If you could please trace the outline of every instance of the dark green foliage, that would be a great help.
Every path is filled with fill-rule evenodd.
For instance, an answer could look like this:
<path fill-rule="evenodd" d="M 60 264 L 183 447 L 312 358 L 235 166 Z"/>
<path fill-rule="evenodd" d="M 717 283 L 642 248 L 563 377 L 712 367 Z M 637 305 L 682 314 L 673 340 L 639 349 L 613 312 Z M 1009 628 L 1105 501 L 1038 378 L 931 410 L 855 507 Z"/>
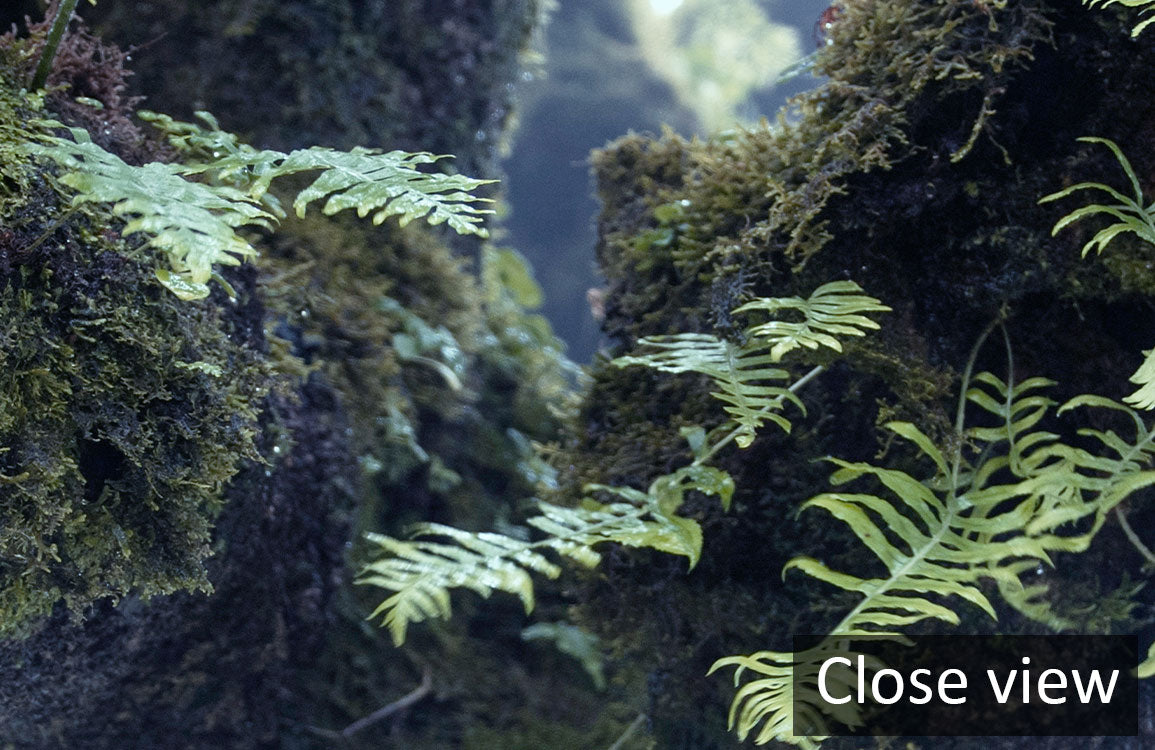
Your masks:
<path fill-rule="evenodd" d="M 487 249 L 481 268 L 453 255 L 436 235 L 418 226 L 373 228 L 346 217 L 288 217 L 272 240 L 259 243 L 261 265 L 246 264 L 223 274 L 238 294 L 234 304 L 218 292 L 201 302 L 181 303 L 148 280 L 146 258 L 116 236 L 123 226 L 97 210 L 81 209 L 34 253 L 27 250 L 50 223 L 40 201 L 59 211 L 54 193 L 22 185 L 0 198 L 29 224 L 0 242 L 2 269 L 40 264 L 64 242 L 77 271 L 70 283 L 134 302 L 143 294 L 142 341 L 183 337 L 190 320 L 217 322 L 228 337 L 214 350 L 251 358 L 244 372 L 257 377 L 265 365 L 280 372 L 279 387 L 261 406 L 259 449 L 266 463 L 242 461 L 242 471 L 214 496 L 222 505 L 206 570 L 215 592 L 155 597 L 145 606 L 133 594 L 100 602 L 75 624 L 61 607 L 27 639 L 0 639 L 0 742 L 20 748 L 168 746 L 178 726 L 181 747 L 314 748 L 329 744 L 315 729 L 340 729 L 402 695 L 422 678 L 413 652 L 431 653 L 437 699 L 414 707 L 403 722 L 385 721 L 362 732 L 357 741 L 441 748 L 460 744 L 472 724 L 495 727 L 467 740 L 483 747 L 556 736 L 580 744 L 590 733 L 611 743 L 637 714 L 618 703 L 625 690 L 612 674 L 603 698 L 570 658 L 519 640 L 520 626 L 463 606 L 462 626 L 435 633 L 446 648 L 396 653 L 364 618 L 376 603 L 346 587 L 345 555 L 356 561 L 364 554 L 350 528 L 394 531 L 417 516 L 478 527 L 554 480 L 533 443 L 553 439 L 570 405 L 573 374 L 547 324 L 530 310 L 537 294 L 514 253 Z M 421 48 L 388 37 L 400 28 L 373 15 L 353 17 L 329 3 L 313 3 L 309 12 L 246 3 L 255 13 L 280 18 L 243 41 L 253 65 L 226 64 L 216 71 L 230 77 L 221 95 L 254 108 L 220 112 L 285 139 L 284 149 L 303 147 L 306 130 L 354 146 L 360 125 L 388 140 L 400 133 L 459 140 L 471 163 L 490 163 L 505 118 L 506 82 L 534 16 L 529 3 L 459 6 L 432 14 L 390 2 L 382 14 L 406 13 L 408 36 L 421 36 Z M 67 35 L 52 75 L 46 113 L 19 112 L 12 123 L 56 113 L 67 124 L 91 127 L 95 141 L 132 165 L 174 156 L 173 147 L 145 141 L 136 127 L 124 127 L 123 79 L 103 81 L 123 58 L 103 47 L 104 65 L 82 54 L 86 36 Z M 261 69 L 271 46 L 311 69 L 319 46 L 331 50 L 318 65 L 360 92 L 366 75 L 415 76 L 396 97 L 377 87 L 383 109 L 302 104 L 285 116 L 265 87 L 233 89 L 233 74 Z M 318 46 L 302 51 L 297 29 L 278 36 L 277 26 L 304 18 L 363 24 L 361 41 L 304 35 Z M 159 10 L 156 17 L 213 35 L 219 21 L 196 3 L 182 22 Z M 183 369 L 177 375 L 233 393 L 247 382 Z M 135 6 L 126 12 L 133 30 L 151 34 L 143 18 L 157 6 Z M 555 590 L 549 589 L 538 604 L 546 618 L 563 619 Z M 22 180 L 8 142 L 0 138 L 0 168 Z M 35 62 L 35 41 L 15 43 L 25 74 Z M 221 451 L 239 455 L 243 430 L 216 440 Z M 452 57 L 464 83 L 445 87 L 443 59 Z M 515 685 L 503 676 L 515 660 L 531 679 Z M 347 95 L 323 76 L 317 96 Z M 167 52 L 195 36 L 189 32 L 151 50 Z M 148 67 L 145 84 L 178 65 Z M 180 402 L 191 425 L 201 402 Z M 169 95 L 184 102 L 190 88 L 179 82 Z M 73 101 L 77 94 L 103 102 L 105 110 Z M 510 714 L 510 706 L 539 709 L 534 717 Z M 307 89 L 313 82 L 304 74 L 285 83 Z M 200 396 L 209 415 L 216 406 L 208 390 Z M 210 42 L 200 41 L 234 50 L 236 37 Z M 20 98 L 0 86 L 0 104 Z M 98 10 L 124 11 L 130 7 L 103 2 Z M 92 216 L 104 216 L 98 231 L 87 232 Z M 141 374 L 166 366 L 161 357 Z M 417 71 L 409 55 L 430 66 Z"/>

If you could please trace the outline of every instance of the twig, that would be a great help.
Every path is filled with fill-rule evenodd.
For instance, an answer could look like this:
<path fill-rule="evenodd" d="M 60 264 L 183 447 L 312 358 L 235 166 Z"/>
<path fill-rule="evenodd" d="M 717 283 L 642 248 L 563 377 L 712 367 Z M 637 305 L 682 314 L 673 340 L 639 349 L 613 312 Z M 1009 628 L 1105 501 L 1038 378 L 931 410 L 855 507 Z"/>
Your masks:
<path fill-rule="evenodd" d="M 607 750 L 621 750 L 625 743 L 637 730 L 643 724 L 647 717 L 645 713 L 639 713 L 634 720 L 618 738 Z"/>
<path fill-rule="evenodd" d="M 1131 526 L 1122 512 L 1120 506 L 1115 506 L 1115 513 L 1121 528 L 1128 539 L 1146 560 L 1148 565 L 1155 565 L 1155 554 L 1146 546 L 1142 542 Z"/>
<path fill-rule="evenodd" d="M 40 236 L 29 245 L 21 250 L 21 253 L 26 254 L 30 253 L 57 231 L 60 227 L 78 211 L 78 207 L 73 207 L 53 221 L 53 222 Z"/>
<path fill-rule="evenodd" d="M 430 670 L 426 668 L 420 685 L 408 694 L 397 700 L 352 723 L 339 733 L 343 739 L 349 739 L 356 733 L 379 721 L 408 708 L 421 700 L 432 691 L 432 675 Z"/>

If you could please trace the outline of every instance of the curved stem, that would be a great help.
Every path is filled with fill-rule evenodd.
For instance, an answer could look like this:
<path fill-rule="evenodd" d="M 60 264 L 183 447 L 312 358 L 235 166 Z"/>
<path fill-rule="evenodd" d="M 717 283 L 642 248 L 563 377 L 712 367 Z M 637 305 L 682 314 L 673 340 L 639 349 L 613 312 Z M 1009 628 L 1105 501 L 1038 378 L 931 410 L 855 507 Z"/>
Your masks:
<path fill-rule="evenodd" d="M 696 466 L 704 464 L 720 450 L 731 442 L 740 434 L 744 432 L 745 427 L 739 426 L 730 432 L 709 448 L 704 454 L 693 461 L 692 465 Z M 792 384 L 788 389 L 791 393 L 795 393 L 825 370 L 824 366 L 820 365 L 815 367 Z M 782 403 L 783 399 L 780 395 L 774 402 L 760 410 L 760 413 L 770 413 Z"/>
<path fill-rule="evenodd" d="M 77 4 L 78 0 L 62 0 L 58 8 L 36 71 L 31 83 L 31 89 L 35 91 L 43 88 L 47 80 L 55 54 Z"/>
<path fill-rule="evenodd" d="M 645 713 L 639 713 L 632 723 L 627 728 L 623 733 L 607 750 L 619 750 L 624 746 L 626 742 L 637 730 L 643 724 L 647 717 Z"/>
<path fill-rule="evenodd" d="M 1148 565 L 1155 565 L 1155 555 L 1140 539 L 1127 520 L 1125 515 L 1122 511 L 1120 506 L 1116 506 L 1114 509 L 1118 523 L 1127 538 L 1146 560 Z"/>

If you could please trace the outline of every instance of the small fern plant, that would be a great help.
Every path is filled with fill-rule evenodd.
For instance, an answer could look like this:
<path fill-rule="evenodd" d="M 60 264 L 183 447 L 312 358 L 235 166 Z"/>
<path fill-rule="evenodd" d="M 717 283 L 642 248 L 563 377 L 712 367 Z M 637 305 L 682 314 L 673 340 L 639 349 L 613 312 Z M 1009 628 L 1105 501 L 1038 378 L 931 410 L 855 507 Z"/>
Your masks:
<path fill-rule="evenodd" d="M 764 422 L 770 421 L 789 433 L 790 421 L 779 413 L 784 403 L 792 403 L 804 412 L 802 402 L 787 388 L 770 383 L 787 380 L 790 374 L 777 365 L 785 355 L 799 348 L 814 350 L 825 347 L 842 352 L 841 336 L 861 336 L 879 325 L 865 314 L 890 310 L 877 299 L 865 295 L 857 284 L 851 281 L 836 281 L 822 285 L 807 298 L 760 298 L 736 308 L 734 314 L 765 312 L 773 316 L 792 309 L 803 316 L 801 321 L 772 319 L 745 330 L 746 343 L 739 345 L 708 334 L 688 333 L 643 338 L 639 342 L 640 354 L 622 357 L 615 361 L 618 366 L 643 365 L 660 371 L 675 373 L 693 372 L 708 376 L 717 389 L 712 394 L 726 404 L 724 410 L 736 426 L 735 441 L 739 447 L 748 447 Z"/>
<path fill-rule="evenodd" d="M 1035 377 L 1016 384 L 987 373 L 971 376 L 977 346 L 963 375 L 953 440 L 941 447 L 910 422 L 891 422 L 885 429 L 917 451 L 927 467 L 923 476 L 872 464 L 828 458 L 836 468 L 830 480 L 837 489 L 810 498 L 800 510 L 819 509 L 843 522 L 881 564 L 881 575 L 859 575 L 835 570 L 818 560 L 803 556 L 788 561 L 783 574 L 793 569 L 862 598 L 830 631 L 830 637 L 842 640 L 900 635 L 903 628 L 931 619 L 958 625 L 954 602 L 962 600 L 994 617 L 996 611 L 978 583 L 992 579 L 1005 599 L 1030 617 L 1050 622 L 1055 618 L 1036 587 L 1023 586 L 1020 575 L 1050 561 L 1052 553 L 1084 551 L 1112 509 L 1133 492 L 1155 483 L 1155 472 L 1147 468 L 1155 455 L 1155 435 L 1129 407 L 1097 396 L 1081 396 L 1060 407 L 1058 413 L 1092 406 L 1128 413 L 1137 428 L 1130 440 L 1110 431 L 1081 430 L 1079 434 L 1103 447 L 1099 455 L 1061 442 L 1056 435 L 1037 428 L 1056 404 L 1044 394 L 1053 382 Z M 757 745 L 777 740 L 813 749 L 823 740 L 821 707 L 794 695 L 794 669 L 808 669 L 805 655 L 765 651 L 719 659 L 710 672 L 732 667 L 737 689 L 728 720 L 741 739 L 752 737 Z M 887 492 L 847 491 L 841 487 L 867 480 Z M 988 423 L 976 426 L 966 420 L 968 403 Z"/>
<path fill-rule="evenodd" d="M 1094 203 L 1079 208 L 1058 219 L 1052 230 L 1052 235 L 1077 222 L 1093 216 L 1106 215 L 1116 220 L 1098 232 L 1081 248 L 1084 257 L 1093 249 L 1099 254 L 1120 235 L 1131 233 L 1155 247 L 1155 202 L 1145 197 L 1138 178 L 1131 164 L 1118 145 L 1109 139 L 1093 137 L 1081 137 L 1078 141 L 1105 145 L 1111 150 L 1127 177 L 1132 195 L 1126 195 L 1107 185 L 1096 182 L 1083 182 L 1043 197 L 1039 202 L 1044 203 L 1061 199 L 1078 192 L 1090 190 L 1105 193 L 1114 199 L 1114 203 Z M 1136 392 L 1125 398 L 1126 402 L 1142 409 L 1155 409 L 1155 349 L 1144 352 L 1145 360 L 1129 380 L 1140 387 Z M 1155 2 L 1146 2 L 1150 8 L 1155 9 Z"/>
<path fill-rule="evenodd" d="M 695 459 L 688 465 L 654 479 L 646 490 L 590 483 L 584 489 L 589 494 L 576 509 L 543 502 L 525 523 L 543 535 L 536 541 L 499 533 L 473 533 L 438 524 L 421 524 L 404 540 L 377 534 L 368 535 L 383 555 L 367 565 L 357 581 L 392 592 L 369 617 L 380 618 L 400 646 L 411 623 L 451 616 L 451 590 L 465 588 L 487 597 L 497 590 L 519 596 L 527 613 L 534 607 L 533 572 L 553 579 L 562 571 L 555 561 L 562 557 L 591 568 L 601 560 L 595 547 L 606 542 L 653 549 L 686 557 L 692 569 L 701 555 L 702 533 L 697 521 L 677 514 L 689 492 L 717 496 L 728 511 L 735 485 L 728 473 L 707 464 L 729 442 L 745 448 L 766 420 L 788 431 L 791 421 L 780 413 L 788 402 L 803 408 L 796 392 L 823 369 L 819 366 L 790 383 L 791 374 L 778 363 L 790 353 L 822 347 L 841 352 L 840 337 L 859 336 L 879 326 L 865 314 L 889 310 L 850 281 L 822 285 L 808 298 L 760 299 L 738 308 L 739 313 L 795 311 L 801 321 L 769 320 L 746 329 L 746 343 L 739 345 L 704 334 L 684 334 L 641 339 L 638 353 L 614 361 L 620 368 L 640 365 L 671 373 L 693 372 L 709 376 L 730 420 L 719 427 L 712 441 L 701 427 L 683 430 Z"/>
<path fill-rule="evenodd" d="M 1146 27 L 1155 22 L 1155 0 L 1082 0 L 1088 8 L 1100 7 L 1104 8 L 1116 4 L 1126 7 L 1139 9 L 1140 16 L 1149 16 L 1136 22 L 1131 31 L 1131 37 L 1138 37 Z"/>
<path fill-rule="evenodd" d="M 222 131 L 210 114 L 197 113 L 208 128 L 149 113 L 144 113 L 189 160 L 133 166 L 94 143 L 86 131 L 41 120 L 42 135 L 26 147 L 30 154 L 51 160 L 64 170 L 58 181 L 75 192 L 72 204 L 97 203 L 111 204 L 113 213 L 127 219 L 123 235 L 140 234 L 163 255 L 168 265 L 155 271 L 159 281 L 183 300 L 207 297 L 212 278 L 231 290 L 216 270 L 221 265 L 236 265 L 257 253 L 242 231 L 270 230 L 285 214 L 269 189 L 275 179 L 306 172 L 320 173 L 296 196 L 292 208 L 301 217 L 310 203 L 324 200 L 322 211 L 327 216 L 350 208 L 377 224 L 394 215 L 403 224 L 420 217 L 432 224 L 445 223 L 459 233 L 485 235 L 482 218 L 491 211 L 480 206 L 488 201 L 473 192 L 491 181 L 419 170 L 445 157 L 425 153 L 389 152 L 358 148 L 345 152 L 317 146 L 288 153 L 258 149 L 239 143 L 234 135 Z M 71 136 L 66 138 L 52 133 L 62 128 Z"/>

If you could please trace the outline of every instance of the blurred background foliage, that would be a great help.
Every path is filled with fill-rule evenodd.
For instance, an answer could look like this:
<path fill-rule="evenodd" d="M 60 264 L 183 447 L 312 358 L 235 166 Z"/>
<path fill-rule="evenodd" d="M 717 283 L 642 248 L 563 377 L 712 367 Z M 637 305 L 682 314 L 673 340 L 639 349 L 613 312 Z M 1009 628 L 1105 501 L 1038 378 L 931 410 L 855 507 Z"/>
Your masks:
<path fill-rule="evenodd" d="M 503 164 L 509 211 L 505 221 L 509 242 L 527 257 L 545 291 L 543 310 L 577 362 L 589 361 L 599 344 L 599 327 L 590 310 L 587 290 L 600 286 L 593 264 L 595 202 L 589 176 L 588 152 L 628 132 L 658 133 L 666 126 L 683 135 L 703 135 L 773 117 L 787 97 L 812 87 L 815 81 L 805 74 L 778 82 L 785 70 L 815 48 L 814 29 L 829 3 L 824 0 L 743 0 L 721 3 L 704 0 L 558 0 L 551 14 L 538 67 L 523 72 L 518 94 L 518 125 L 512 137 L 512 148 Z"/>

